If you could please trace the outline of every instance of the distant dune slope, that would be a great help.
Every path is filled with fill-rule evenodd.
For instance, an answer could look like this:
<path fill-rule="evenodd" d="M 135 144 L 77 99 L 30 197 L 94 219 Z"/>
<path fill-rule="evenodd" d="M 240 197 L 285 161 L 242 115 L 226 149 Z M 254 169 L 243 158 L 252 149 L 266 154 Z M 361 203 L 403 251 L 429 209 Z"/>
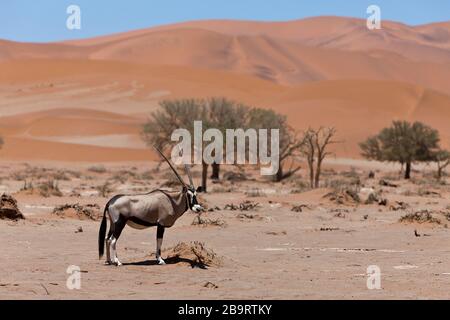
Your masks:
<path fill-rule="evenodd" d="M 450 143 L 450 85 L 450 22 L 413 27 L 387 21 L 383 22 L 383 30 L 367 31 L 364 20 L 332 17 L 321 17 L 288 22 L 210 21 L 190 22 L 84 40 L 43 44 L 21 43 L 0 40 L 0 133 L 6 142 L 0 156 L 7 159 L 47 159 L 81 161 L 105 161 L 144 160 L 154 156 L 139 138 L 140 127 L 162 99 L 223 96 L 255 106 L 271 108 L 287 115 L 291 124 L 299 130 L 312 126 L 328 125 L 336 126 L 342 143 L 336 146 L 336 154 L 343 157 L 359 157 L 358 143 L 396 119 L 421 120 L 439 129 L 445 146 Z"/>
<path fill-rule="evenodd" d="M 287 22 L 259 22 L 226 20 L 196 21 L 129 32 L 110 36 L 62 43 L 38 44 L 17 43 L 4 41 L 0 42 L 0 60 L 31 58 L 68 58 L 106 60 L 116 60 L 157 65 L 171 65 L 197 67 L 244 73 L 285 84 L 297 84 L 309 81 L 360 78 L 383 80 L 394 80 L 420 84 L 426 87 L 450 93 L 448 85 L 450 70 L 450 30 L 449 23 L 444 23 L 413 27 L 390 21 L 384 21 L 381 30 L 367 30 L 365 20 L 350 18 L 328 17 L 320 17 Z"/>

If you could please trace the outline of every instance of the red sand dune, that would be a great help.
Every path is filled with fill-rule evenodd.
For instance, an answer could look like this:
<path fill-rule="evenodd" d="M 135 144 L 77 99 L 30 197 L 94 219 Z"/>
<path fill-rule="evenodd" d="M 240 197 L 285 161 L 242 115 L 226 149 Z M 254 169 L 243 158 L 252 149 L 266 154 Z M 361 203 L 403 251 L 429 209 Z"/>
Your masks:
<path fill-rule="evenodd" d="M 288 115 L 291 124 L 300 130 L 310 126 L 335 125 L 343 142 L 337 149 L 338 156 L 359 157 L 358 143 L 395 119 L 421 120 L 440 129 L 445 145 L 450 141 L 450 130 L 446 121 L 450 114 L 450 22 L 413 27 L 386 20 L 381 31 L 368 31 L 364 20 L 332 17 L 321 17 L 289 22 L 213 21 L 196 21 L 84 40 L 44 44 L 18 43 L 0 40 L 0 132 L 6 139 L 6 145 L 0 153 L 3 158 L 76 160 L 147 160 L 150 152 L 137 144 L 140 126 L 162 98 L 224 96 L 253 105 L 272 108 Z M 108 135 L 119 135 L 122 142 L 115 147 L 100 145 Z M 84 137 L 88 144 L 100 137 L 98 146 L 74 142 Z M 129 148 L 123 147 L 131 136 Z"/>

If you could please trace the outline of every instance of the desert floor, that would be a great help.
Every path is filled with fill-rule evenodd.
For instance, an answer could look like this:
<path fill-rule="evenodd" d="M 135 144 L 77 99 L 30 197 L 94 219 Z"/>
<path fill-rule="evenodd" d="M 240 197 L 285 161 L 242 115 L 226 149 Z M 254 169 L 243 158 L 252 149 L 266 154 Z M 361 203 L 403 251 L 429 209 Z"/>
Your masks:
<path fill-rule="evenodd" d="M 202 214 L 204 221 L 220 222 L 223 226 L 207 225 L 191 225 L 197 215 L 189 211 L 170 229 L 166 231 L 163 247 L 170 248 L 181 242 L 201 241 L 222 259 L 222 265 L 201 269 L 182 262 L 159 266 L 154 264 L 155 228 L 141 231 L 126 227 L 118 243 L 118 254 L 124 265 L 120 267 L 108 266 L 98 259 L 97 239 L 100 222 L 65 211 L 68 216 L 52 214 L 55 206 L 66 204 L 97 204 L 96 215 L 100 214 L 109 197 L 116 193 L 143 192 L 164 184 L 171 175 L 165 168 L 148 163 L 91 165 L 87 164 L 41 163 L 21 163 L 1 162 L 1 190 L 13 195 L 26 219 L 17 221 L 0 220 L 1 257 L 0 262 L 0 299 L 279 299 L 393 299 L 397 298 L 420 299 L 450 298 L 450 233 L 446 224 L 450 216 L 449 188 L 442 184 L 435 183 L 429 174 L 415 173 L 415 180 L 406 183 L 399 179 L 396 171 L 386 172 L 377 170 L 375 179 L 368 179 L 368 168 L 330 167 L 324 172 L 323 183 L 327 188 L 310 191 L 305 187 L 306 172 L 280 185 L 263 181 L 255 172 L 245 172 L 252 179 L 245 181 L 224 181 L 210 185 L 209 193 L 200 197 L 210 211 Z M 387 205 L 364 204 L 362 193 L 359 205 L 344 193 L 357 179 L 364 187 L 373 187 L 381 197 L 388 200 Z M 381 290 L 367 289 L 367 268 L 373 264 L 381 268 Z M 66 285 L 69 275 L 66 271 L 71 264 L 81 268 L 81 290 L 69 290 Z M 398 222 L 402 216 L 426 209 L 432 215 L 423 222 Z M 227 204 L 239 205 L 245 201 L 259 204 L 258 208 L 247 211 L 224 209 Z M 394 183 L 397 187 L 379 186 L 381 178 Z M 323 196 L 331 192 L 341 198 L 339 205 L 336 199 Z M 291 210 L 296 205 L 306 205 L 299 213 Z M 197 181 L 200 172 L 194 172 Z"/>

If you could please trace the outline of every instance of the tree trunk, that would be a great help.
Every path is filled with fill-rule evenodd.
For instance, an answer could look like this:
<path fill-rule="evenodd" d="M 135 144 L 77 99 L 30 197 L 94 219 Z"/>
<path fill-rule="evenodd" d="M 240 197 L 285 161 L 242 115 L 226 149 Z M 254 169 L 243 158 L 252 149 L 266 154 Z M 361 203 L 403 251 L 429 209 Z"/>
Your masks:
<path fill-rule="evenodd" d="M 207 165 L 204 161 L 202 164 L 202 192 L 206 193 L 207 191 L 207 183 L 208 167 L 208 163 Z"/>
<path fill-rule="evenodd" d="M 441 167 L 439 165 L 437 173 L 437 179 L 440 180 L 441 180 L 442 176 L 442 171 L 443 171 Z"/>
<path fill-rule="evenodd" d="M 308 164 L 310 176 L 310 186 L 312 190 L 314 187 L 314 162 L 308 161 Z"/>
<path fill-rule="evenodd" d="M 319 188 L 320 177 L 321 173 L 321 161 L 319 161 L 321 160 L 317 161 L 317 166 L 315 174 L 314 188 Z"/>
<path fill-rule="evenodd" d="M 406 164 L 405 175 L 405 179 L 410 179 L 411 177 L 411 162 L 407 162 Z"/>
<path fill-rule="evenodd" d="M 212 165 L 212 172 L 211 179 L 214 180 L 219 180 L 220 178 L 220 164 L 218 164 L 214 162 Z"/>
<path fill-rule="evenodd" d="M 279 168 L 274 178 L 275 182 L 279 182 L 283 180 L 284 174 L 283 169 L 281 165 L 281 164 L 280 162 Z"/>

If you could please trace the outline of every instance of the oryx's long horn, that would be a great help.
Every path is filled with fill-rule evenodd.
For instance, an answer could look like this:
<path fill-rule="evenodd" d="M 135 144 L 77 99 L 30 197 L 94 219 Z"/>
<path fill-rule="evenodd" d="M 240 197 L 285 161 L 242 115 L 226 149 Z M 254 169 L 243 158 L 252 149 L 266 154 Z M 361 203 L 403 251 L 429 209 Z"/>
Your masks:
<path fill-rule="evenodd" d="M 185 167 L 186 172 L 188 176 L 190 185 L 193 189 L 194 187 L 193 179 L 191 174 L 189 165 L 186 164 Z"/>
<path fill-rule="evenodd" d="M 177 171 L 166 156 L 155 146 L 153 146 L 163 158 L 169 165 L 171 169 L 172 169 L 178 179 L 179 179 L 180 183 L 184 186 L 186 186 L 186 184 Z"/>

